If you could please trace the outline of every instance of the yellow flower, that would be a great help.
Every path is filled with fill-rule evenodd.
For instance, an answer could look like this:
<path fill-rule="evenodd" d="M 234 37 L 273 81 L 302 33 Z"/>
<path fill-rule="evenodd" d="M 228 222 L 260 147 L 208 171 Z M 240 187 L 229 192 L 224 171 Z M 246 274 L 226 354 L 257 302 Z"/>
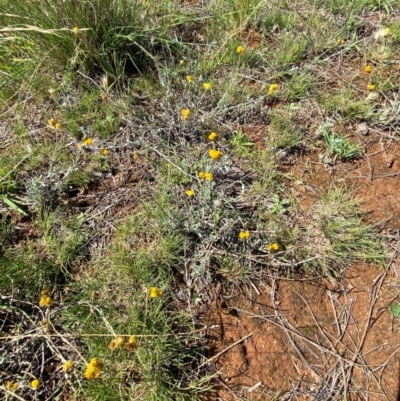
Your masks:
<path fill-rule="evenodd" d="M 201 171 L 201 172 L 198 173 L 198 176 L 200 179 L 204 179 L 205 178 L 205 174 L 207 173 L 205 173 Z"/>
<path fill-rule="evenodd" d="M 208 181 L 212 181 L 213 179 L 213 174 L 211 173 L 204 173 L 204 179 Z"/>
<path fill-rule="evenodd" d="M 213 141 L 217 138 L 217 134 L 215 132 L 211 132 L 208 136 L 208 139 L 211 141 Z"/>
<path fill-rule="evenodd" d="M 186 78 L 186 79 L 188 83 L 192 83 L 193 81 L 193 79 L 191 75 L 187 75 Z"/>
<path fill-rule="evenodd" d="M 99 378 L 101 374 L 101 372 L 104 366 L 104 364 L 96 358 L 92 358 L 88 364 L 87 365 L 86 370 L 83 376 L 87 379 L 95 378 Z"/>
<path fill-rule="evenodd" d="M 376 89 L 376 85 L 374 84 L 368 84 L 367 89 L 370 91 L 374 91 Z"/>
<path fill-rule="evenodd" d="M 106 100 L 107 96 L 103 91 L 99 96 L 101 100 Z"/>
<path fill-rule="evenodd" d="M 181 112 L 181 120 L 185 121 L 186 120 L 188 119 L 191 113 L 189 109 L 182 109 Z"/>
<path fill-rule="evenodd" d="M 364 69 L 365 72 L 369 74 L 370 73 L 371 73 L 373 68 L 372 67 L 371 65 L 367 65 Z"/>
<path fill-rule="evenodd" d="M 92 143 L 92 138 L 89 137 L 87 138 L 83 141 L 83 145 L 91 145 Z"/>
<path fill-rule="evenodd" d="M 56 123 L 56 120 L 52 118 L 51 118 L 48 120 L 48 124 L 54 127 Z"/>
<path fill-rule="evenodd" d="M 53 126 L 57 129 L 61 129 L 62 126 L 61 123 L 58 122 Z"/>
<path fill-rule="evenodd" d="M 212 149 L 208 152 L 209 154 L 212 159 L 217 159 L 221 158 L 222 154 L 222 152 L 218 150 Z"/>
<path fill-rule="evenodd" d="M 268 94 L 270 95 L 274 95 L 277 90 L 279 89 L 279 85 L 277 84 L 271 84 L 269 87 Z"/>
<path fill-rule="evenodd" d="M 64 372 L 68 372 L 69 370 L 73 368 L 74 364 L 75 363 L 71 360 L 66 361 L 63 365 L 63 370 Z"/>
<path fill-rule="evenodd" d="M 124 338 L 121 336 L 120 336 L 113 340 L 108 344 L 109 349 L 113 350 L 119 348 L 120 348 L 124 341 Z"/>
<path fill-rule="evenodd" d="M 18 383 L 15 383 L 11 381 L 7 381 L 6 385 L 6 389 L 10 391 L 14 391 L 18 389 Z"/>
<path fill-rule="evenodd" d="M 47 295 L 43 294 L 44 295 L 41 295 L 39 302 L 39 306 L 42 307 L 50 307 L 53 303 L 53 301 L 51 297 Z"/>
<path fill-rule="evenodd" d="M 130 350 L 136 349 L 138 347 L 135 336 L 130 336 L 127 343 L 125 343 L 125 349 Z"/>
<path fill-rule="evenodd" d="M 37 379 L 33 379 L 35 380 L 31 381 L 31 385 L 32 389 L 36 390 L 40 385 L 40 381 Z"/>
<path fill-rule="evenodd" d="M 205 82 L 203 85 L 203 86 L 205 90 L 211 90 L 212 88 L 212 84 L 208 82 Z"/>
<path fill-rule="evenodd" d="M 269 245 L 268 246 L 268 250 L 272 252 L 273 251 L 275 251 L 279 250 L 279 245 L 277 243 L 273 243 Z"/>
<path fill-rule="evenodd" d="M 189 197 L 195 196 L 194 195 L 194 191 L 191 189 L 187 189 L 185 192 L 185 194 Z"/>
<path fill-rule="evenodd" d="M 103 156 L 107 156 L 109 153 L 108 149 L 104 148 L 105 149 L 102 149 L 101 153 Z"/>
<path fill-rule="evenodd" d="M 242 46 L 238 46 L 236 49 L 237 53 L 241 54 L 245 53 L 245 48 Z"/>
<path fill-rule="evenodd" d="M 76 25 L 75 27 L 73 27 L 71 31 L 72 31 L 72 33 L 76 36 L 78 35 L 79 29 Z"/>
<path fill-rule="evenodd" d="M 135 150 L 132 155 L 134 160 L 137 160 L 139 157 L 139 153 Z"/>
<path fill-rule="evenodd" d="M 338 46 L 339 45 L 343 45 L 345 42 L 343 38 L 339 38 L 337 41 Z"/>
<path fill-rule="evenodd" d="M 250 231 L 246 230 L 247 231 L 240 231 L 239 236 L 240 239 L 247 239 L 249 238 L 251 234 L 250 235 Z"/>
<path fill-rule="evenodd" d="M 151 298 L 161 297 L 163 295 L 163 291 L 161 290 L 156 287 L 150 287 L 149 294 Z"/>
<path fill-rule="evenodd" d="M 390 28 L 388 27 L 384 29 L 384 36 L 388 36 L 392 34 L 390 33 L 392 33 Z"/>
<path fill-rule="evenodd" d="M 184 65 L 185 64 L 185 60 L 181 59 L 179 63 L 181 64 L 179 65 Z"/>

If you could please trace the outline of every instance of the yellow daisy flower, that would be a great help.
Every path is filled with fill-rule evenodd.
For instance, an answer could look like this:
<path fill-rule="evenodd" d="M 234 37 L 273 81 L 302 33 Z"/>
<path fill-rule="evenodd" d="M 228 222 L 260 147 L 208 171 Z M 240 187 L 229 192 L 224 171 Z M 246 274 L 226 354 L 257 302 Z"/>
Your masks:
<path fill-rule="evenodd" d="M 367 65 L 364 69 L 365 72 L 369 74 L 370 73 L 371 73 L 373 68 L 372 67 L 371 65 Z"/>
<path fill-rule="evenodd" d="M 213 141 L 217 138 L 217 134 L 215 132 L 211 132 L 208 136 L 208 139 L 211 141 Z"/>
<path fill-rule="evenodd" d="M 213 174 L 211 173 L 204 173 L 204 179 L 208 181 L 212 181 L 213 179 Z"/>
<path fill-rule="evenodd" d="M 203 85 L 203 86 L 205 90 L 211 90 L 212 88 L 212 84 L 208 82 L 205 82 Z"/>
<path fill-rule="evenodd" d="M 271 84 L 269 87 L 268 94 L 270 95 L 274 95 L 277 90 L 279 89 L 279 85 L 277 84 Z"/>
<path fill-rule="evenodd" d="M 188 120 L 189 117 L 191 113 L 189 109 L 182 109 L 181 112 L 181 120 L 185 121 Z"/>
<path fill-rule="evenodd" d="M 376 85 L 374 84 L 368 84 L 367 88 L 369 91 L 373 91 L 376 90 Z"/>
<path fill-rule="evenodd" d="M 96 358 L 92 358 L 88 364 L 87 365 L 86 370 L 83 376 L 87 379 L 95 378 L 99 378 L 101 374 L 104 364 Z"/>
<path fill-rule="evenodd" d="M 245 53 L 245 49 L 244 47 L 240 45 L 240 47 L 239 45 L 236 49 L 237 53 L 241 54 Z"/>
<path fill-rule="evenodd" d="M 6 389 L 10 391 L 14 391 L 18 389 L 19 386 L 18 383 L 13 382 L 11 381 L 7 381 L 6 385 Z"/>
<path fill-rule="evenodd" d="M 192 83 L 193 81 L 193 79 L 191 75 L 187 75 L 186 78 L 186 79 L 188 83 Z"/>
<path fill-rule="evenodd" d="M 212 149 L 208 152 L 210 156 L 213 159 L 218 159 L 222 157 L 222 152 L 218 150 Z"/>
<path fill-rule="evenodd" d="M 77 36 L 79 32 L 79 28 L 76 26 L 74 27 L 73 27 L 71 31 L 72 31 L 73 35 Z"/>
<path fill-rule="evenodd" d="M 102 149 L 101 153 L 103 156 L 107 156 L 109 154 L 109 150 L 105 148 L 103 149 Z"/>
<path fill-rule="evenodd" d="M 73 368 L 74 364 L 75 363 L 71 360 L 66 361 L 63 365 L 63 371 L 66 372 L 67 372 Z"/>
<path fill-rule="evenodd" d="M 192 189 L 187 189 L 185 192 L 185 194 L 189 197 L 193 197 L 195 193 L 194 192 Z"/>
<path fill-rule="evenodd" d="M 124 338 L 121 336 L 120 336 L 113 340 L 109 343 L 108 348 L 112 350 L 122 347 L 121 346 L 124 342 Z"/>
<path fill-rule="evenodd" d="M 31 388 L 35 390 L 40 386 L 40 381 L 38 379 L 34 379 L 30 384 L 31 384 Z"/>
<path fill-rule="evenodd" d="M 83 145 L 91 145 L 93 141 L 92 138 L 89 137 L 87 138 L 83 141 Z"/>
<path fill-rule="evenodd" d="M 136 349 L 138 346 L 135 336 L 130 336 L 127 342 L 126 344 L 125 342 L 125 349 L 130 350 Z"/>

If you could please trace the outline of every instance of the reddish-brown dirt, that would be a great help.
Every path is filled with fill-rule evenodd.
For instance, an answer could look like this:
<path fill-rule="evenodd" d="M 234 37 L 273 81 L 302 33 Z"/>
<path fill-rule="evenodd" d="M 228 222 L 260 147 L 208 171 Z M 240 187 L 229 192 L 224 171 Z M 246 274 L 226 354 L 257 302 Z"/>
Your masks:
<path fill-rule="evenodd" d="M 317 152 L 289 158 L 284 170 L 296 177 L 296 185 L 291 186 L 293 193 L 305 209 L 309 208 L 317 194 L 329 185 L 352 186 L 366 214 L 366 223 L 380 224 L 380 229 L 387 239 L 388 253 L 394 256 L 385 268 L 362 264 L 349 267 L 345 276 L 339 282 L 305 277 L 277 278 L 238 290 L 235 294 L 222 293 L 204 314 L 203 321 L 208 326 L 218 326 L 209 331 L 211 347 L 209 355 L 210 361 L 220 373 L 216 391 L 210 397 L 214 400 L 273 400 L 275 395 L 280 394 L 279 400 L 343 400 L 337 396 L 346 392 L 349 400 L 395 401 L 399 390 L 400 327 L 398 321 L 393 319 L 388 308 L 398 295 L 400 262 L 396 255 L 400 229 L 400 168 L 399 147 L 388 134 L 369 131 L 367 135 L 353 134 L 355 127 L 342 127 L 346 134 L 352 134 L 352 139 L 362 144 L 364 156 L 352 162 L 329 165 L 321 163 Z"/>

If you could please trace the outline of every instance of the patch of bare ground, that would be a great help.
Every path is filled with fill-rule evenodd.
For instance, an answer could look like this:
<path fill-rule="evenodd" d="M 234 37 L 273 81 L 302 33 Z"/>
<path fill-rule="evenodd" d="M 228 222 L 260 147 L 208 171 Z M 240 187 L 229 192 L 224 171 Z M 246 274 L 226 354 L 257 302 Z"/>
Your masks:
<path fill-rule="evenodd" d="M 397 256 L 400 224 L 400 198 L 398 191 L 400 180 L 399 146 L 390 133 L 378 132 L 369 126 L 348 126 L 335 127 L 336 131 L 349 136 L 352 141 L 358 141 L 363 148 L 363 156 L 349 163 L 323 163 L 317 151 L 287 159 L 285 167 L 288 176 L 296 178 L 292 187 L 293 194 L 307 210 L 320 192 L 328 186 L 349 186 L 355 189 L 355 196 L 361 200 L 367 223 L 379 223 L 392 258 L 385 268 L 361 264 L 351 266 L 341 280 L 333 282 L 323 278 L 271 277 L 265 282 L 257 284 L 257 289 L 242 288 L 235 293 L 222 293 L 204 314 L 203 321 L 209 326 L 218 326 L 209 331 L 211 347 L 209 355 L 210 361 L 220 373 L 217 388 L 211 399 L 228 401 L 233 400 L 272 400 L 279 393 L 278 400 L 343 400 L 346 394 L 348 400 L 396 400 L 399 388 L 400 329 L 387 307 L 398 297 L 399 260 Z"/>

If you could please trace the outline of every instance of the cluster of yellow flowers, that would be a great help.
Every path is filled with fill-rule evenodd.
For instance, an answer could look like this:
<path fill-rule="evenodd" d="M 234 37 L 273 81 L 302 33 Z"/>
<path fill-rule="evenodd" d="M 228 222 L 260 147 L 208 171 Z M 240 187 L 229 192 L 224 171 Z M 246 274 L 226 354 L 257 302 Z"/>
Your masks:
<path fill-rule="evenodd" d="M 150 287 L 149 291 L 149 295 L 151 298 L 155 298 L 160 297 L 163 295 L 163 291 L 160 289 L 156 287 Z"/>
<path fill-rule="evenodd" d="M 85 370 L 84 376 L 86 379 L 99 378 L 103 369 L 104 365 L 98 358 L 92 358 L 88 364 L 87 363 L 86 372 Z"/>
<path fill-rule="evenodd" d="M 61 123 L 52 118 L 51 117 L 48 121 L 48 124 L 54 128 L 57 129 L 61 129 L 62 126 Z"/>
<path fill-rule="evenodd" d="M 53 302 L 52 298 L 50 296 L 50 290 L 48 289 L 44 289 L 46 290 L 41 291 L 41 295 L 39 301 L 39 306 L 42 307 L 48 307 L 52 306 Z"/>
<path fill-rule="evenodd" d="M 200 171 L 198 174 L 198 177 L 201 179 L 203 179 L 207 181 L 212 181 L 213 179 L 213 174 L 209 172 L 208 173 Z"/>
<path fill-rule="evenodd" d="M 279 245 L 277 243 L 273 243 L 269 245 L 268 246 L 268 250 L 271 252 L 278 251 L 279 249 Z"/>
<path fill-rule="evenodd" d="M 19 384 L 15 382 L 9 381 L 7 381 L 5 386 L 8 391 L 15 391 L 19 388 Z M 30 384 L 32 389 L 35 390 L 41 385 L 40 380 L 36 379 L 33 379 Z"/>
<path fill-rule="evenodd" d="M 117 339 L 112 340 L 109 345 L 108 347 L 112 350 L 114 350 L 120 348 L 124 343 L 124 339 L 122 336 L 118 336 Z M 137 348 L 137 344 L 135 336 L 130 336 L 128 340 L 125 344 L 125 349 L 129 350 L 133 350 Z"/>
<path fill-rule="evenodd" d="M 269 86 L 268 95 L 273 96 L 279 88 L 279 85 L 275 83 Z"/>
<path fill-rule="evenodd" d="M 246 231 L 240 231 L 239 234 L 239 238 L 244 240 L 249 238 L 250 236 L 251 235 L 249 230 L 244 230 Z"/>

